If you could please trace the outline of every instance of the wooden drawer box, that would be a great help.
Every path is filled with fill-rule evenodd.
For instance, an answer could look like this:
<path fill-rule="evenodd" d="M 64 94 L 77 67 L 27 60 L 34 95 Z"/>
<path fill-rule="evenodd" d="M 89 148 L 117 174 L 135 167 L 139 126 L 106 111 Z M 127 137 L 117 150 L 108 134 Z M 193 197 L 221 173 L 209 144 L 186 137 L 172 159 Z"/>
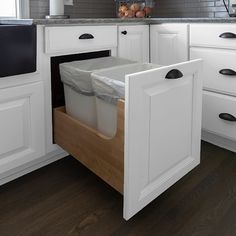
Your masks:
<path fill-rule="evenodd" d="M 203 59 L 203 84 L 205 89 L 223 93 L 227 94 L 236 95 L 236 50 L 215 49 L 209 48 L 197 48 L 194 47 L 190 49 L 190 58 L 195 59 L 199 58 Z"/>
<path fill-rule="evenodd" d="M 203 125 L 203 129 L 212 133 L 222 136 L 226 138 L 231 139 L 236 141 L 236 118 L 233 122 L 233 117 L 236 117 L 236 102 L 236 97 L 224 95 L 206 91 L 204 91 L 203 100 L 203 116 L 202 121 Z M 232 121 L 226 120 L 228 119 L 232 119 Z M 219 116 L 221 113 L 221 119 Z"/>
<path fill-rule="evenodd" d="M 190 27 L 190 46 L 203 46 L 208 47 L 225 48 L 236 49 L 236 24 L 191 24 Z"/>
<path fill-rule="evenodd" d="M 64 53 L 73 52 L 85 52 L 89 51 L 89 52 L 98 50 L 114 48 L 117 47 L 117 26 L 63 26 L 61 27 L 45 27 L 45 43 L 46 41 L 45 50 L 46 53 L 61 53 L 66 52 Z"/>
<path fill-rule="evenodd" d="M 54 139 L 59 145 L 114 188 L 124 195 L 124 217 L 126 221 L 196 166 L 200 161 L 200 148 L 202 89 L 201 77 L 198 77 L 201 59 L 172 66 L 158 68 L 127 75 L 125 79 L 125 101 L 118 101 L 118 128 L 115 137 L 109 138 L 66 114 L 63 107 L 54 109 Z"/>

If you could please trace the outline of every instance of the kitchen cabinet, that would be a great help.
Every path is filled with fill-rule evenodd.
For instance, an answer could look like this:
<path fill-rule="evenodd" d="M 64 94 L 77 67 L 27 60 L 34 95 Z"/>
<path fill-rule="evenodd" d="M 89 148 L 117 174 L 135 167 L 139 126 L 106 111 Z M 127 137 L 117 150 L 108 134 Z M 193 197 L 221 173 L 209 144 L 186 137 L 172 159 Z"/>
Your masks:
<path fill-rule="evenodd" d="M 119 26 L 118 29 L 118 55 L 119 57 L 128 59 L 140 62 L 148 63 L 149 61 L 149 26 L 147 25 L 127 25 L 125 26 Z"/>
<path fill-rule="evenodd" d="M 24 85 L 1 89 L 0 96 L 0 141 L 0 176 L 9 171 L 26 163 L 34 160 L 44 155 L 45 153 L 44 113 L 43 98 L 43 86 L 42 82 L 38 82 L 34 83 L 31 83 Z"/>
<path fill-rule="evenodd" d="M 179 63 L 188 59 L 185 46 L 188 29 L 188 25 L 182 23 L 181 26 L 173 25 L 168 27 L 171 36 L 168 42 L 173 44 L 171 48 L 175 56 L 169 51 L 169 60 L 166 64 L 176 64 L 127 75 L 125 85 L 127 90 L 125 100 L 119 101 L 122 105 L 119 110 L 117 135 L 113 138 L 107 138 L 96 130 L 82 124 L 77 120 L 65 113 L 64 107 L 52 106 L 51 94 L 55 84 L 51 84 L 53 72 L 50 67 L 55 57 L 64 58 L 68 56 L 93 52 L 106 51 L 113 55 L 141 62 L 149 62 L 149 25 L 112 26 L 74 26 L 44 27 L 38 26 L 40 37 L 41 49 L 38 54 L 41 61 L 39 74 L 41 81 L 6 88 L 2 89 L 0 97 L 0 116 L 2 133 L 0 138 L 5 140 L 0 147 L 0 172 L 12 169 L 28 162 L 42 157 L 51 150 L 60 146 L 64 156 L 68 153 L 72 155 L 111 186 L 123 194 L 124 200 L 124 219 L 129 219 L 172 185 L 200 163 L 200 146 L 202 99 L 201 60 Z M 52 148 L 45 151 L 45 146 Z M 60 75 L 56 74 L 57 82 Z M 165 37 L 160 37 L 163 43 Z M 183 46 L 181 54 L 179 48 Z M 168 46 L 164 46 L 169 50 Z"/>
<path fill-rule="evenodd" d="M 203 98 L 203 126 L 202 139 L 233 151 L 236 151 L 236 95 L 236 68 L 235 64 L 236 58 L 236 24 L 192 24 L 190 27 L 190 59 L 203 58 L 203 83 L 204 87 Z"/>
<path fill-rule="evenodd" d="M 202 108 L 202 82 L 200 73 L 201 61 L 197 60 L 164 67 L 144 70 L 127 76 L 125 84 L 126 92 L 125 99 L 118 102 L 117 130 L 116 135 L 111 138 L 106 137 L 96 129 L 86 126 L 80 121 L 74 118 L 65 112 L 65 107 L 58 105 L 53 107 L 53 123 L 47 126 L 53 128 L 54 142 L 92 171 L 116 190 L 123 194 L 124 202 L 124 210 L 123 215 L 126 220 L 130 218 L 200 163 L 201 112 Z M 102 29 L 95 32 L 96 28 L 75 26 L 68 27 L 45 27 L 46 58 L 49 62 L 51 57 L 103 50 L 113 51 L 117 48 L 117 56 L 141 62 L 149 62 L 149 25 L 133 25 L 125 26 L 118 26 L 118 38 L 114 27 L 108 28 L 113 32 L 113 36 L 107 33 L 105 41 L 99 40 L 105 36 Z M 73 37 L 63 41 L 53 35 L 54 30 L 60 35 L 67 31 Z M 78 40 L 77 33 L 82 34 L 97 35 L 93 39 L 89 38 Z M 88 46 L 81 47 L 80 42 Z M 98 44 L 95 43 L 98 38 Z"/>
<path fill-rule="evenodd" d="M 150 27 L 151 61 L 153 63 L 161 65 L 168 65 L 186 61 L 188 60 L 188 52 L 189 48 L 188 39 L 188 32 L 189 24 L 178 24 L 171 24 L 151 25 Z"/>
<path fill-rule="evenodd" d="M 74 55 L 71 60 L 78 60 L 75 55 L 87 53 L 95 52 L 99 54 L 100 51 L 107 51 L 113 56 L 117 56 L 117 25 L 107 25 L 93 26 L 95 25 L 83 26 L 74 25 L 54 26 L 47 25 L 43 27 L 43 33 L 42 31 L 44 49 L 42 53 L 42 77 L 45 78 L 44 85 L 45 96 L 46 136 L 46 151 L 50 153 L 58 149 L 58 145 L 55 144 L 53 138 L 53 125 L 52 118 L 53 114 L 52 107 L 54 106 L 53 102 L 52 97 L 55 92 L 55 85 L 52 85 L 52 74 L 51 65 L 53 62 L 52 58 L 63 57 Z M 58 70 L 57 79 L 57 84 L 60 83 L 60 76 Z M 56 102 L 61 99 L 60 98 L 56 98 Z M 61 92 L 63 95 L 63 87 Z M 61 59 L 60 63 L 64 62 Z M 54 64 L 54 69 L 56 66 Z"/>

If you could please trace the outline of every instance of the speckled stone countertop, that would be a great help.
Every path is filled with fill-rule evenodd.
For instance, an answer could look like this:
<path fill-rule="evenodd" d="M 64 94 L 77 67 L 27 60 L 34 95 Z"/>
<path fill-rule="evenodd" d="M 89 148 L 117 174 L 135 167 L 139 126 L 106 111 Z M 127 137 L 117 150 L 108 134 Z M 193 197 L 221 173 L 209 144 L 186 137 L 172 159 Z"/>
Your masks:
<path fill-rule="evenodd" d="M 0 24 L 28 24 L 49 25 L 81 25 L 102 24 L 151 24 L 172 23 L 236 23 L 236 17 L 234 18 L 148 18 L 140 19 L 134 18 L 130 19 L 110 18 L 94 18 L 86 19 L 88 18 L 66 19 L 34 19 L 4 20 L 0 20 Z"/>

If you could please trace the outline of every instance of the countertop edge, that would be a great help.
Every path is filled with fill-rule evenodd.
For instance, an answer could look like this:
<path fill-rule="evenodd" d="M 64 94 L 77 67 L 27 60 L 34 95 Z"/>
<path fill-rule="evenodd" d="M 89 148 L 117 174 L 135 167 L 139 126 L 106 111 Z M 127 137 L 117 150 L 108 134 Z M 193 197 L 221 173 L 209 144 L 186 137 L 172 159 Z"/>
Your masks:
<path fill-rule="evenodd" d="M 0 20 L 0 24 L 20 24 L 29 25 L 33 24 L 42 25 L 77 25 L 100 24 L 151 24 L 174 23 L 236 23 L 236 17 L 232 18 L 228 17 L 230 18 L 148 18 L 140 19 L 134 18 L 130 19 L 110 18 L 92 18 L 86 19 L 88 18 L 66 19 L 4 19 Z"/>

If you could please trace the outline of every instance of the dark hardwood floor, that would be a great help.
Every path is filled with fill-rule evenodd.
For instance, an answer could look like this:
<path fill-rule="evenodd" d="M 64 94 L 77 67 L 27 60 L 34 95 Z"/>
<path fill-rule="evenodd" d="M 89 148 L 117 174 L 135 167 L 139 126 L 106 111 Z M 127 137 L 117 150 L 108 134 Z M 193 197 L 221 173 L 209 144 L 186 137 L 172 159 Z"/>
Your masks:
<path fill-rule="evenodd" d="M 128 222 L 122 219 L 122 196 L 102 181 L 70 156 L 0 187 L 0 236 L 36 235 L 43 236 L 70 236 L 83 235 L 94 236 L 99 235 L 103 236 L 110 235 L 124 236 L 129 235 L 154 235 L 173 236 L 177 235 L 188 236 L 192 235 L 196 236 L 205 235 L 218 236 L 236 235 L 236 154 L 204 142 L 202 142 L 202 156 L 201 165 L 196 168 L 145 208 Z"/>

